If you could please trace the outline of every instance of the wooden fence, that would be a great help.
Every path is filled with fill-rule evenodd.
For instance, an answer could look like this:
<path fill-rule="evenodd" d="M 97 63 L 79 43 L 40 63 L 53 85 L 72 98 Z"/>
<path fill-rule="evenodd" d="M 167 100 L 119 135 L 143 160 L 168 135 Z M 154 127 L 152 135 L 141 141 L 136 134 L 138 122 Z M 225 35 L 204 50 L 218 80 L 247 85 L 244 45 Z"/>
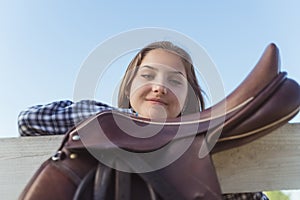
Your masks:
<path fill-rule="evenodd" d="M 215 154 L 213 158 L 221 185 L 223 193 L 239 192 L 262 191 L 300 189 L 300 122 L 293 124 L 288 124 L 261 138 L 253 142 L 246 145 Z M 18 196 L 30 178 L 44 160 L 50 157 L 58 148 L 63 136 L 41 136 L 39 137 L 9 138 L 1 138 L 0 141 L 0 198 L 7 200 L 15 200 Z"/>

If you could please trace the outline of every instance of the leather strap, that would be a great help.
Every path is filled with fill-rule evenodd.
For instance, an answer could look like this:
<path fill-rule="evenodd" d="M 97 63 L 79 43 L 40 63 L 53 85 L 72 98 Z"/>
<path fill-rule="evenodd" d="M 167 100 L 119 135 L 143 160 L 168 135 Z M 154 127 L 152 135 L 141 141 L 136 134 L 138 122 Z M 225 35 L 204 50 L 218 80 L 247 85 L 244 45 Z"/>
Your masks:
<path fill-rule="evenodd" d="M 162 169 L 153 172 L 139 174 L 146 182 L 150 183 L 153 188 L 161 195 L 163 199 L 201 199 L 214 200 L 221 199 L 221 191 L 216 173 L 211 158 L 210 154 L 208 154 L 204 157 L 200 159 L 198 156 L 199 150 L 204 141 L 204 136 L 199 134 L 194 140 L 192 144 L 188 150 L 177 160 L 168 166 Z"/>
<path fill-rule="evenodd" d="M 99 162 L 95 173 L 94 182 L 94 186 L 93 190 L 94 190 L 93 196 L 94 200 L 102 200 L 107 199 L 108 192 L 108 188 L 110 184 L 112 181 L 112 169 L 104 165 Z"/>
<path fill-rule="evenodd" d="M 115 200 L 130 200 L 131 194 L 131 176 L 129 173 L 118 171 L 116 171 L 115 178 Z"/>

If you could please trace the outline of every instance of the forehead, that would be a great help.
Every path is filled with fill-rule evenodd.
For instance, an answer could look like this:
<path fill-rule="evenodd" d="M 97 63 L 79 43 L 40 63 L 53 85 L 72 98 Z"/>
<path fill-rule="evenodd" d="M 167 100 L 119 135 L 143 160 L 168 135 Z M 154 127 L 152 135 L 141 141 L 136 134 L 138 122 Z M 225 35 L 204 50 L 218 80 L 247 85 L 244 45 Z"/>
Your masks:
<path fill-rule="evenodd" d="M 180 56 L 174 53 L 170 52 L 166 50 L 160 49 L 154 49 L 156 50 L 152 50 L 146 54 L 141 63 L 141 65 L 148 65 L 157 67 L 160 66 L 166 66 L 174 69 L 174 70 L 182 72 L 183 74 L 187 74 L 185 72 L 185 67 L 182 60 Z"/>

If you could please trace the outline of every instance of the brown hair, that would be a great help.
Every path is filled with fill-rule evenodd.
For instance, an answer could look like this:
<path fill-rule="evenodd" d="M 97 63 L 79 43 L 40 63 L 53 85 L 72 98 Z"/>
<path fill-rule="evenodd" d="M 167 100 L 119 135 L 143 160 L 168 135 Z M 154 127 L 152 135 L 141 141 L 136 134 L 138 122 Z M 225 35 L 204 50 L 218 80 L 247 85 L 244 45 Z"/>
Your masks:
<path fill-rule="evenodd" d="M 198 82 L 195 74 L 195 70 L 190 56 L 186 51 L 179 47 L 168 41 L 161 41 L 159 42 L 155 42 L 148 45 L 139 51 L 139 52 L 133 59 L 128 66 L 120 86 L 118 100 L 118 106 L 121 108 L 131 108 L 130 104 L 129 99 L 130 90 L 132 82 L 138 70 L 138 67 L 141 63 L 146 54 L 152 50 L 157 49 L 162 49 L 170 52 L 180 56 L 185 67 L 188 83 L 188 92 L 184 110 L 181 112 L 184 114 L 189 114 L 199 112 L 204 109 L 204 100 L 201 89 Z"/>

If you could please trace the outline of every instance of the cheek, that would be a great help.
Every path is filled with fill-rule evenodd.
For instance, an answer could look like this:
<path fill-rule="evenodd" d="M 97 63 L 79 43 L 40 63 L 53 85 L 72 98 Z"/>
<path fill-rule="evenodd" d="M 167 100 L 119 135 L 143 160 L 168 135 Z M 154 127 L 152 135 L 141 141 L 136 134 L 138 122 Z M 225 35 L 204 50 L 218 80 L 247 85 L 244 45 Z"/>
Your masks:
<path fill-rule="evenodd" d="M 149 89 L 149 86 L 138 81 L 139 80 L 134 80 L 136 81 L 133 81 L 129 92 L 129 98 L 131 105 L 133 105 L 143 97 Z"/>
<path fill-rule="evenodd" d="M 176 96 L 176 100 L 178 109 L 181 110 L 182 110 L 183 107 L 186 101 L 186 96 L 188 95 L 184 92 L 180 92 L 182 93 L 178 93 Z"/>
<path fill-rule="evenodd" d="M 141 90 L 142 87 L 144 87 L 144 83 L 137 78 L 134 78 L 131 85 L 130 90 L 130 96 L 136 93 Z"/>
<path fill-rule="evenodd" d="M 183 87 L 184 88 L 173 89 L 172 91 L 172 95 L 174 99 L 180 106 L 181 107 L 183 106 L 186 100 L 187 96 L 187 88 Z"/>

